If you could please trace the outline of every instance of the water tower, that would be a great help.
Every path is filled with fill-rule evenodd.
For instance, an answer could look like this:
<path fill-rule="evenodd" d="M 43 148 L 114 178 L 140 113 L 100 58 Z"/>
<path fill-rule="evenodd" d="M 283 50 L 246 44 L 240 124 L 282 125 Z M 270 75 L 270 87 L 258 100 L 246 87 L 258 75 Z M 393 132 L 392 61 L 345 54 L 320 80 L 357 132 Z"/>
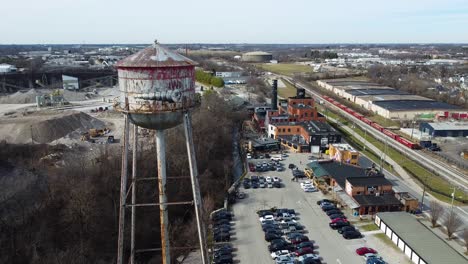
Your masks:
<path fill-rule="evenodd" d="M 198 180 L 198 173 L 193 142 L 190 110 L 195 104 L 195 62 L 160 45 L 156 42 L 152 45 L 122 60 L 117 63 L 120 97 L 115 106 L 116 109 L 124 114 L 125 121 L 122 151 L 122 167 L 120 201 L 117 264 L 124 264 L 124 246 L 125 214 L 127 208 L 131 208 L 130 263 L 134 263 L 135 253 L 162 250 L 163 264 L 170 264 L 170 240 L 168 230 L 168 215 L 167 206 L 187 204 L 194 204 L 197 221 L 201 254 L 203 263 L 207 263 L 205 232 L 202 222 L 201 199 Z M 181 124 L 184 124 L 193 196 L 193 201 L 168 202 L 166 195 L 166 179 L 165 130 Z M 136 164 L 137 156 L 138 127 L 155 130 L 156 137 L 157 177 L 151 178 L 158 182 L 159 194 L 159 201 L 152 203 L 136 203 L 136 182 L 138 181 Z M 162 245 L 160 249 L 135 249 L 135 227 L 136 223 L 135 214 L 136 208 L 145 206 L 160 206 L 161 239 Z M 128 183 L 128 172 L 129 138 L 130 122 L 133 126 L 133 136 L 132 147 L 133 151 L 132 164 L 132 177 Z M 131 190 L 131 202 L 127 203 L 127 196 Z"/>

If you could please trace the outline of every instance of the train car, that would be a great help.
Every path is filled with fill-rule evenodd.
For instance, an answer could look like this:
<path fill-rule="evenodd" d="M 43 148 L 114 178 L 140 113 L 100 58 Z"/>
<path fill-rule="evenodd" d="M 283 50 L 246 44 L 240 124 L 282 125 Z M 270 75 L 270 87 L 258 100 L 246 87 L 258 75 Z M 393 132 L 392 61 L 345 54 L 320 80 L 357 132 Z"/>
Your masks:
<path fill-rule="evenodd" d="M 361 120 L 367 124 L 370 125 L 372 125 L 373 121 L 371 121 L 371 120 L 364 117 L 361 119 Z"/>
<path fill-rule="evenodd" d="M 398 137 L 397 140 L 399 142 L 405 146 L 412 149 L 418 149 L 421 147 L 416 143 L 412 142 L 404 138 L 400 137 Z"/>
<path fill-rule="evenodd" d="M 397 140 L 399 137 L 400 136 L 394 133 L 389 130 L 385 129 L 384 130 L 383 128 L 382 133 L 392 138 L 393 139 Z"/>
<path fill-rule="evenodd" d="M 383 127 L 378 124 L 374 122 L 370 125 L 379 131 L 381 132 L 385 129 Z"/>
<path fill-rule="evenodd" d="M 352 115 L 360 120 L 362 120 L 364 117 L 360 114 L 356 112 L 352 113 Z"/>

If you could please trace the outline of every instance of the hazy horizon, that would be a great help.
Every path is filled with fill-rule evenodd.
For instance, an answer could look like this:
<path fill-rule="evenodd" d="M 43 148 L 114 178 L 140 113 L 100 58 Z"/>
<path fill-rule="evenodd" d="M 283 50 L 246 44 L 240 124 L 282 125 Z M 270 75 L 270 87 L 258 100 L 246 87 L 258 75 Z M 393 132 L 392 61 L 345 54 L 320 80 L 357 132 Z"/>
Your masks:
<path fill-rule="evenodd" d="M 69 0 L 45 0 L 28 3 L 26 9 L 24 3 L 11 1 L 2 4 L 4 22 L 8 20 L 8 26 L 0 28 L 0 44 L 52 44 L 136 44 L 151 43 L 156 37 L 161 43 L 190 44 L 323 44 L 468 44 L 468 34 L 462 30 L 468 25 L 468 1 L 460 0 L 397 0 L 379 3 L 368 0 L 345 1 L 333 0 L 326 1 L 294 0 L 288 2 L 259 0 L 255 1 L 239 0 L 235 2 L 223 2 L 212 0 L 163 2 L 143 0 L 129 2 L 120 0 L 111 1 L 107 0 L 100 1 L 82 0 L 78 2 Z"/>

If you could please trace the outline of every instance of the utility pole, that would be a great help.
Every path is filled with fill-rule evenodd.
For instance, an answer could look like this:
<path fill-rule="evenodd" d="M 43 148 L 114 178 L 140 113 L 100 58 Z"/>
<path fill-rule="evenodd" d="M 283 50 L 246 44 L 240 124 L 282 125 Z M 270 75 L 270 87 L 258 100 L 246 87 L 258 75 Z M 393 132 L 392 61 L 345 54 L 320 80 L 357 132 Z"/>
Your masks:
<path fill-rule="evenodd" d="M 384 151 L 381 156 L 380 172 L 382 173 L 383 171 L 384 160 L 386 156 L 387 148 L 387 142 L 388 142 L 386 138 L 385 140 L 385 144 Z"/>
<path fill-rule="evenodd" d="M 364 139 L 364 147 L 363 148 L 365 152 L 366 149 L 366 144 L 367 138 L 366 140 L 367 136 L 367 128 L 365 128 L 365 129 L 364 133 L 365 131 Z"/>
<path fill-rule="evenodd" d="M 421 213 L 423 212 L 424 202 L 425 195 L 427 182 L 428 177 L 426 175 L 426 177 L 423 183 L 423 192 L 421 200 L 421 209 L 420 207 Z"/>

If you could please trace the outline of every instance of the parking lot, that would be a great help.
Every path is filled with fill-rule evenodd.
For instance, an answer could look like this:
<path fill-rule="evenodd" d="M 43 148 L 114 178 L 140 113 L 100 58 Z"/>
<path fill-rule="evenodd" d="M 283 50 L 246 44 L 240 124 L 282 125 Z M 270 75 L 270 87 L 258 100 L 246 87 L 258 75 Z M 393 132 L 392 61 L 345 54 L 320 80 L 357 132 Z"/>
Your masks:
<path fill-rule="evenodd" d="M 303 225 L 308 232 L 306 234 L 315 245 L 315 253 L 320 255 L 323 263 L 365 263 L 364 258 L 359 256 L 354 252 L 358 248 L 364 246 L 373 247 L 379 251 L 375 246 L 383 247 L 381 242 L 376 245 L 369 245 L 365 233 L 363 238 L 345 240 L 336 230 L 332 230 L 329 226 L 330 219 L 317 204 L 318 200 L 326 198 L 321 192 L 304 192 L 301 188 L 299 183 L 291 181 L 292 175 L 288 165 L 292 163 L 302 169 L 306 166 L 308 154 L 300 154 L 292 153 L 281 162 L 286 169 L 282 171 L 249 172 L 248 178 L 253 175 L 279 177 L 283 184 L 281 188 L 269 188 L 245 189 L 241 187 L 241 191 L 247 196 L 233 205 L 233 210 L 235 217 L 235 234 L 232 240 L 233 245 L 237 250 L 234 263 L 274 263 L 267 248 L 269 243 L 264 240 L 264 235 L 256 211 L 273 207 L 294 209 L 298 214 L 298 222 Z M 381 254 L 386 261 L 392 260 L 385 254 Z M 405 260 L 395 262 L 391 261 L 388 263 L 405 263 Z M 255 163 L 261 160 L 248 160 Z"/>

